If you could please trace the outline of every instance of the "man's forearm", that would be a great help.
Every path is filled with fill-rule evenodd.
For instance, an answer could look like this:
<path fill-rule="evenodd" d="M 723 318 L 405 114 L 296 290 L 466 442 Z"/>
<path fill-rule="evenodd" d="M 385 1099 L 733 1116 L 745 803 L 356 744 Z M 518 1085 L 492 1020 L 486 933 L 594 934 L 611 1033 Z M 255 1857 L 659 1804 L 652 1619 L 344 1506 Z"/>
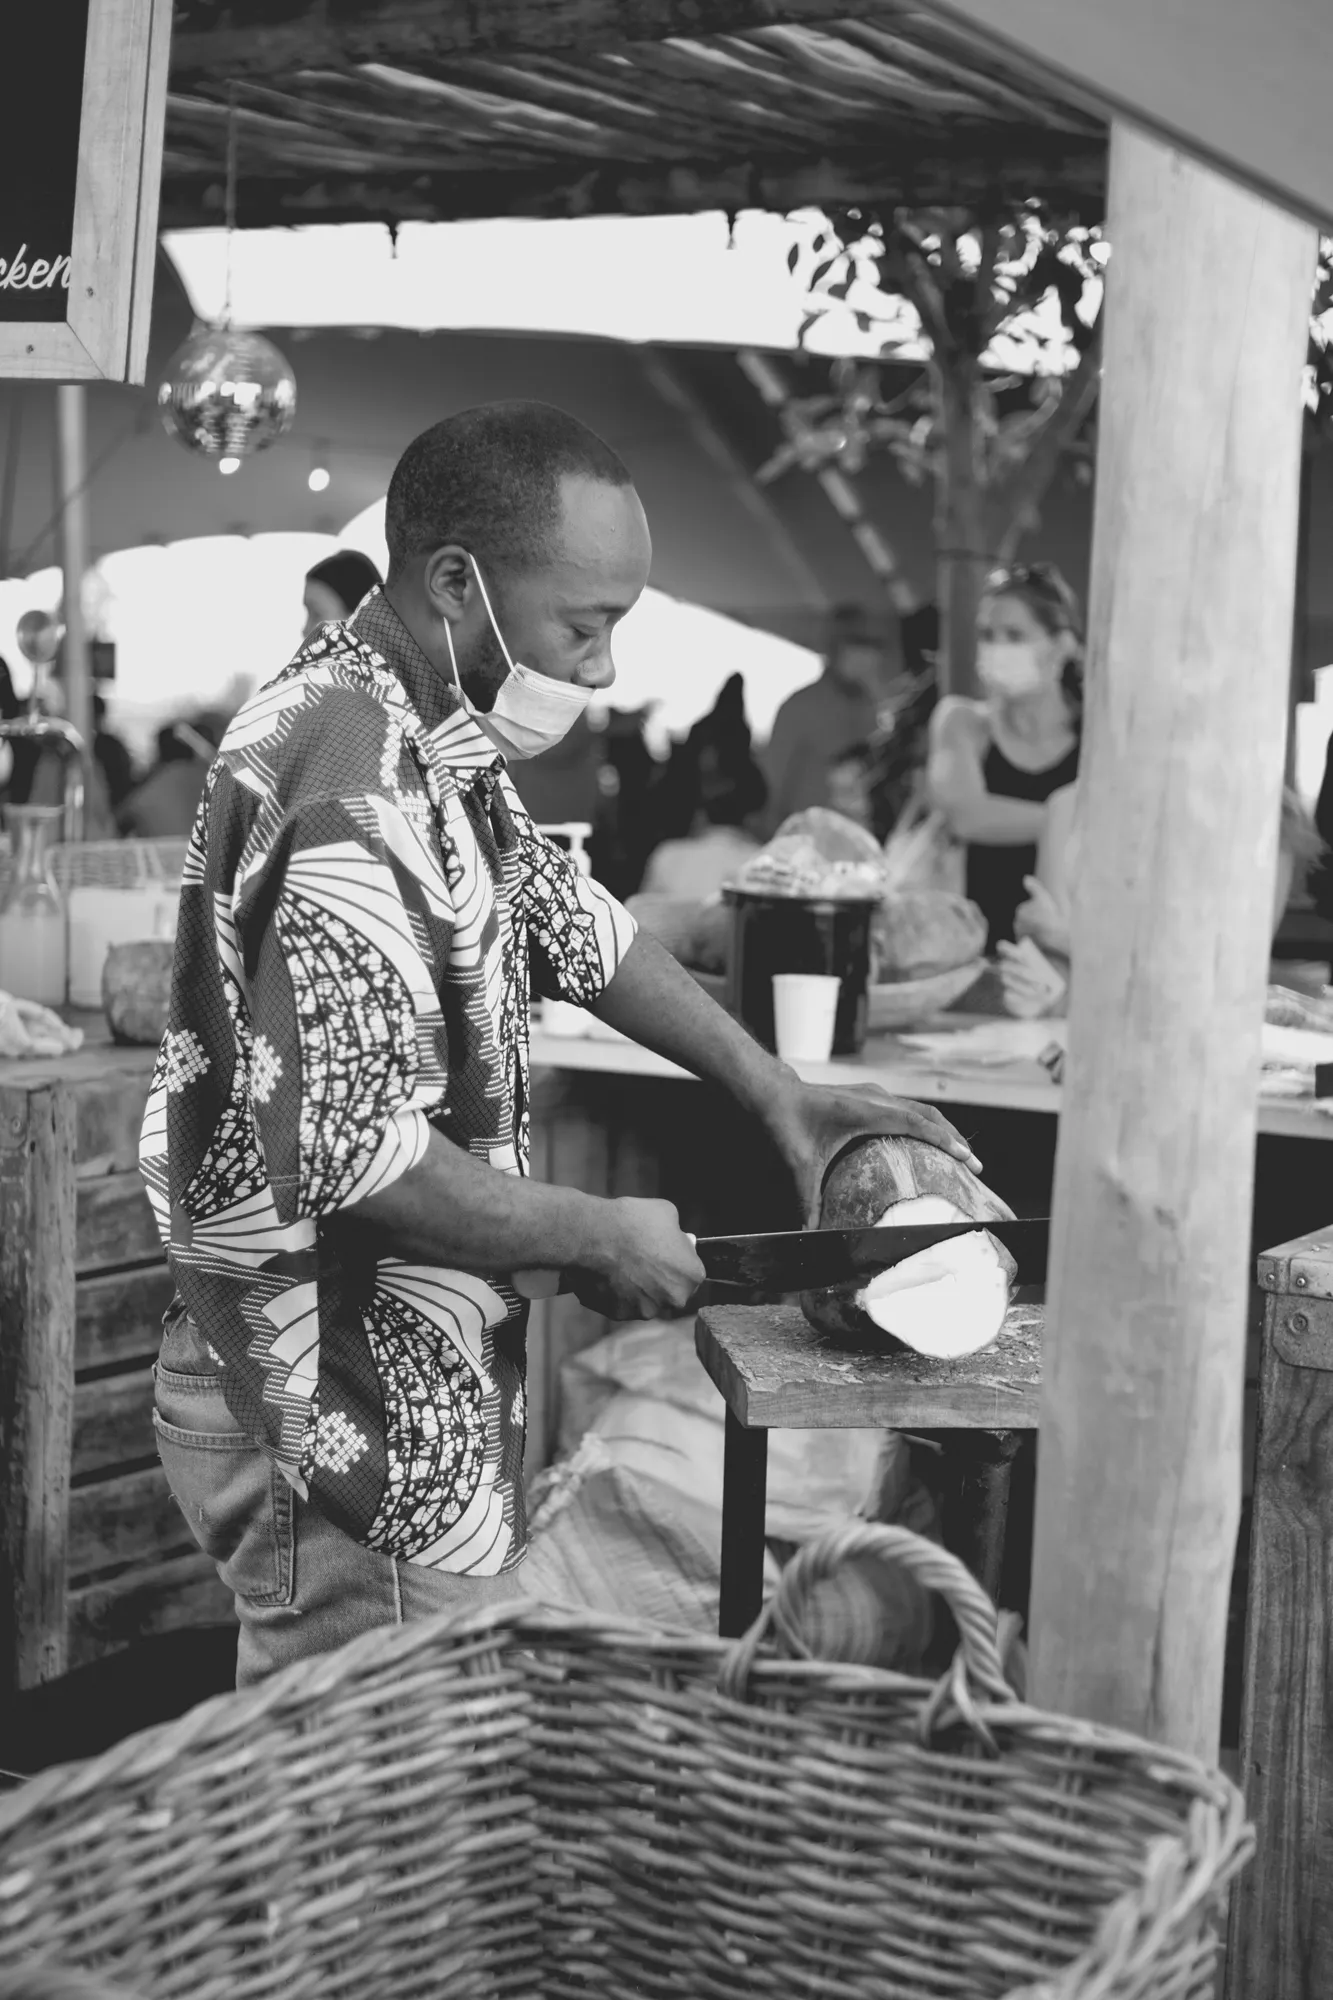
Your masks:
<path fill-rule="evenodd" d="M 393 1183 L 346 1211 L 352 1220 L 372 1224 L 385 1245 L 397 1256 L 473 1271 L 505 1274 L 524 1268 L 561 1268 L 590 1261 L 607 1203 L 577 1190 L 557 1187 L 500 1172 L 473 1158 L 434 1131 L 424 1157 Z"/>
<path fill-rule="evenodd" d="M 793 1072 L 762 1047 L 652 938 L 641 930 L 609 985 L 591 1011 L 636 1042 L 673 1061 L 699 1077 L 724 1087 L 746 1110 L 772 1128 L 797 1080 Z"/>

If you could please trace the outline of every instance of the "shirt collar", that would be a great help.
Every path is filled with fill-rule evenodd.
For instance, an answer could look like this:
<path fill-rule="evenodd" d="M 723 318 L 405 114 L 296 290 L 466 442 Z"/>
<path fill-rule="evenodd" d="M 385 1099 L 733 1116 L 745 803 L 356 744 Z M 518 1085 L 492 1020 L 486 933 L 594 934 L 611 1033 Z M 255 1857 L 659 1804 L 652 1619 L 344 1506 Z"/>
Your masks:
<path fill-rule="evenodd" d="M 463 707 L 459 695 L 434 668 L 381 589 L 375 587 L 348 622 L 349 632 L 381 657 L 400 682 L 412 706 L 424 724 L 444 763 L 454 770 L 460 789 L 483 781 L 486 792 L 492 791 L 506 760 Z"/>

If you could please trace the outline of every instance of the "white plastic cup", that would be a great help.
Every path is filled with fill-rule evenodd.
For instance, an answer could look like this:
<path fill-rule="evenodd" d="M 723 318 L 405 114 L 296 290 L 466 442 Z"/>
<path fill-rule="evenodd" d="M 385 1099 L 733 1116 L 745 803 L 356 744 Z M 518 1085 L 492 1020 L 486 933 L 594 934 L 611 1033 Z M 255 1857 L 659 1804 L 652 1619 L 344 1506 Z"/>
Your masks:
<path fill-rule="evenodd" d="M 831 1055 L 841 982 L 836 975 L 798 974 L 774 974 L 773 979 L 775 1038 L 778 1057 L 784 1061 L 827 1062 Z"/>

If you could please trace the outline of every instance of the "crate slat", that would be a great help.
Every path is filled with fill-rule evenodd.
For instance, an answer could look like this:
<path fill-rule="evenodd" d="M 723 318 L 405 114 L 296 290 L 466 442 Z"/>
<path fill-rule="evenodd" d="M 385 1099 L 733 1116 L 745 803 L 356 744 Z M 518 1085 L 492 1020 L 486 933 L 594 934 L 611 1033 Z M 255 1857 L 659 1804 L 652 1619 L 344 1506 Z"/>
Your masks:
<path fill-rule="evenodd" d="M 122 1374 L 76 1384 L 74 1394 L 72 1473 L 75 1480 L 155 1457 L 157 1449 L 152 1417 L 153 1381 L 150 1368 L 144 1367 Z"/>
<path fill-rule="evenodd" d="M 193 1553 L 195 1546 L 187 1523 L 170 1490 L 163 1468 L 157 1466 L 75 1489 L 70 1496 L 68 1570 L 72 1578 L 89 1577 L 120 1564 L 141 1564 L 159 1560 L 173 1552 Z"/>
<path fill-rule="evenodd" d="M 148 1198 L 137 1172 L 124 1171 L 76 1181 L 76 1269 L 80 1275 L 103 1267 L 160 1258 L 162 1247 Z"/>
<path fill-rule="evenodd" d="M 201 1552 L 163 1562 L 70 1592 L 67 1601 L 67 1644 L 69 1665 L 72 1669 L 146 1638 L 206 1625 L 235 1624 L 234 1598 L 220 1581 L 213 1562 Z"/>
<path fill-rule="evenodd" d="M 161 1341 L 162 1319 L 174 1295 L 174 1284 L 165 1263 L 160 1263 L 112 1276 L 83 1278 L 77 1284 L 75 1296 L 75 1367 L 80 1370 L 142 1358 L 147 1362 L 155 1358 Z"/>

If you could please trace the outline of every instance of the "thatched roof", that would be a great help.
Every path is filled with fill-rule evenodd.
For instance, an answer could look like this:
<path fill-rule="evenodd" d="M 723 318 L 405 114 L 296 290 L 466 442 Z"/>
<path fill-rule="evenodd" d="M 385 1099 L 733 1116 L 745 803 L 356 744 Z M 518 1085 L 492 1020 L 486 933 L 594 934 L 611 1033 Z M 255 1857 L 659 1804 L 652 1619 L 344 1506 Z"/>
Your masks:
<path fill-rule="evenodd" d="M 922 204 L 983 202 L 989 194 L 1039 195 L 1086 218 L 1101 212 L 1106 134 L 1098 120 L 1043 93 L 1021 65 L 979 55 L 962 33 L 912 5 L 866 0 L 352 0 L 177 0 L 163 190 L 163 226 L 194 227 L 222 220 L 228 97 L 236 96 L 240 225 L 665 212 L 836 204 L 864 199 Z"/>

